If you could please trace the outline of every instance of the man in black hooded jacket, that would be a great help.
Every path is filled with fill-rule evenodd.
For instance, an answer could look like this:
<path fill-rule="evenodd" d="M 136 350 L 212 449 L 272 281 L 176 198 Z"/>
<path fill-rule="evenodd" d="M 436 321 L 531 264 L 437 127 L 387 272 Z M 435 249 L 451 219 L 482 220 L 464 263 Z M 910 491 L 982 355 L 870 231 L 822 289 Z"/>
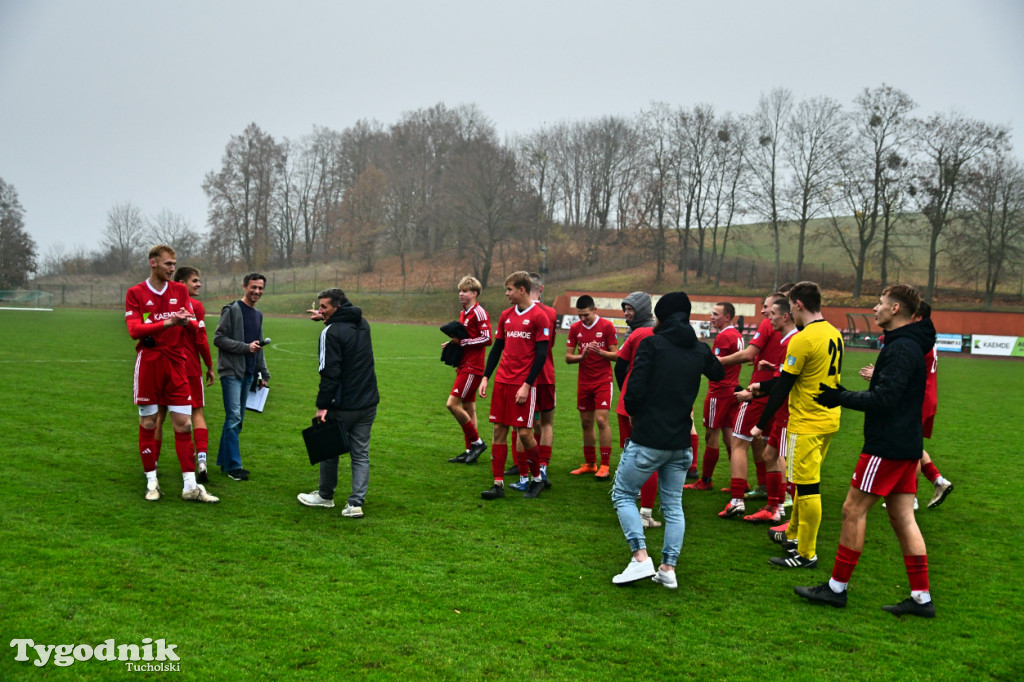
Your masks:
<path fill-rule="evenodd" d="M 924 358 L 934 345 L 935 331 L 930 319 L 912 322 L 921 298 L 913 287 L 892 284 L 883 291 L 875 308 L 876 323 L 885 331 L 885 345 L 879 356 L 867 391 L 847 391 L 841 386 L 832 389 L 822 384 L 822 393 L 814 400 L 825 407 L 840 406 L 865 412 L 863 448 L 844 504 L 841 536 L 831 580 L 820 585 L 794 588 L 797 594 L 811 601 L 843 607 L 847 600 L 846 587 L 863 549 L 867 513 L 879 499 L 884 497 L 891 524 L 900 542 L 911 589 L 911 598 L 882 608 L 895 615 L 935 616 L 929 589 L 926 547 L 912 510 L 917 487 L 916 468 L 923 447 L 921 416 L 927 371 Z"/>
<path fill-rule="evenodd" d="M 633 556 L 625 570 L 613 577 L 613 583 L 621 585 L 649 578 L 671 590 L 678 586 L 675 570 L 686 529 L 681 505 L 682 489 L 692 457 L 690 445 L 691 411 L 699 390 L 701 375 L 715 381 L 724 378 L 724 369 L 706 345 L 698 341 L 689 320 L 691 305 L 685 292 L 673 292 L 661 297 L 654 310 L 658 321 L 654 333 L 640 343 L 628 381 L 625 396 L 626 409 L 632 418 L 633 430 L 615 474 L 612 498 L 623 531 Z M 662 512 L 665 520 L 662 562 L 656 571 L 647 552 L 641 515 L 636 506 L 636 496 L 642 485 L 654 472 L 658 473 Z"/>
<path fill-rule="evenodd" d="M 319 308 L 311 313 L 311 319 L 324 322 L 325 326 L 319 338 L 319 364 L 320 382 L 316 402 L 316 419 L 340 419 L 348 430 L 352 476 L 352 492 L 341 515 L 350 518 L 362 518 L 362 508 L 368 488 L 369 468 L 369 441 L 379 399 L 369 324 L 362 316 L 361 309 L 352 305 L 341 289 L 332 288 L 318 293 Z M 318 490 L 298 495 L 298 499 L 304 506 L 334 507 L 333 499 L 338 477 L 339 457 L 333 457 L 320 463 Z"/>

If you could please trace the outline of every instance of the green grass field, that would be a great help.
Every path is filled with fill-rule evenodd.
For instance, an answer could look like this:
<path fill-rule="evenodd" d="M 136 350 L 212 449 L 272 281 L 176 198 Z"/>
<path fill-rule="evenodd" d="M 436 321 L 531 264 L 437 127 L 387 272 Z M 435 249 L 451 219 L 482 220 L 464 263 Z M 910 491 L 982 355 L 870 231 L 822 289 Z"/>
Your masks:
<path fill-rule="evenodd" d="M 180 473 L 171 447 L 165 446 L 160 469 L 164 500 L 146 503 L 131 393 L 133 349 L 118 311 L 57 310 L 51 313 L 0 311 L 0 520 L 0 627 L 7 650 L 0 655 L 0 680 L 113 678 L 125 673 L 125 664 L 93 660 L 62 668 L 15 661 L 14 638 L 30 638 L 39 644 L 139 643 L 147 637 L 176 644 L 183 679 L 283 678 L 462 679 L 486 678 L 623 680 L 633 677 L 734 679 L 1019 679 L 1024 673 L 1021 652 L 1024 598 L 1017 572 L 1022 560 L 1021 487 L 1013 458 L 1024 365 L 1018 362 L 943 357 L 940 363 L 940 409 L 930 453 L 957 490 L 942 507 L 918 514 L 928 547 L 936 620 L 895 619 L 879 607 L 903 599 L 909 590 L 898 544 L 880 508 L 869 516 L 866 546 L 844 611 L 806 604 L 791 592 L 794 585 L 826 580 L 838 540 L 840 509 L 860 443 L 860 414 L 847 412 L 825 463 L 818 568 L 793 574 L 767 565 L 775 550 L 763 527 L 718 519 L 726 493 L 686 493 L 687 534 L 680 562 L 680 588 L 673 592 L 647 582 L 619 589 L 609 582 L 630 557 L 609 499 L 610 483 L 567 476 L 582 458 L 574 403 L 575 369 L 557 362 L 559 393 L 551 489 L 534 501 L 515 496 L 485 504 L 478 494 L 491 483 L 485 456 L 477 466 L 451 465 L 444 460 L 462 448 L 461 433 L 443 406 L 453 373 L 437 360 L 443 336 L 432 326 L 373 325 L 382 402 L 371 445 L 371 482 L 363 520 L 347 520 L 335 510 L 303 508 L 294 497 L 317 487 L 299 433 L 314 413 L 317 325 L 298 318 L 267 317 L 272 392 L 265 414 L 248 414 L 242 436 L 243 461 L 253 479 L 237 483 L 213 470 L 208 488 L 223 501 L 217 506 L 181 502 Z M 220 388 L 207 391 L 213 461 L 222 420 Z M 864 386 L 854 371 L 874 355 L 850 352 L 844 369 L 847 387 Z M 647 532 L 654 557 L 660 557 L 661 530 Z M 725 461 L 717 470 L 716 484 L 727 484 Z M 343 464 L 340 497 L 350 481 Z M 922 479 L 922 503 L 930 497 L 930 486 Z"/>

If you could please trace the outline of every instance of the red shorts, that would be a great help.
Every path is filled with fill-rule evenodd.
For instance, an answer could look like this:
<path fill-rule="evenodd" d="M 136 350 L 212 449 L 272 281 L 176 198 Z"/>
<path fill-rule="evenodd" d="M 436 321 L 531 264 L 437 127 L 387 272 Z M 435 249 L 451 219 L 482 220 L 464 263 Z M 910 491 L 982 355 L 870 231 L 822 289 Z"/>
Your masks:
<path fill-rule="evenodd" d="M 161 353 L 149 353 L 144 359 L 141 350 L 138 354 L 134 370 L 133 397 L 135 405 L 190 406 L 192 402 L 189 386 L 189 381 L 182 363 L 173 362 Z"/>
<path fill-rule="evenodd" d="M 892 460 L 861 453 L 859 460 L 851 481 L 851 486 L 866 493 L 885 497 L 891 494 L 900 494 L 904 493 L 917 494 L 917 466 L 920 460 Z"/>
<path fill-rule="evenodd" d="M 631 422 L 629 417 L 617 414 L 619 430 L 619 435 L 620 447 L 625 447 L 625 441 L 631 437 Z"/>
<path fill-rule="evenodd" d="M 541 385 L 535 385 L 537 396 L 537 411 L 542 412 L 548 412 L 556 409 L 556 393 L 554 384 L 543 384 Z"/>
<path fill-rule="evenodd" d="M 483 375 L 478 374 L 474 374 L 458 371 L 450 395 L 460 398 L 463 403 L 475 403 L 477 396 L 477 390 Z"/>
<path fill-rule="evenodd" d="M 931 416 L 923 417 L 922 421 L 923 437 L 929 439 L 931 438 L 934 422 L 934 415 L 929 415 Z"/>
<path fill-rule="evenodd" d="M 612 403 L 612 385 L 610 381 L 606 383 L 587 385 L 578 385 L 577 394 L 577 409 L 582 412 L 589 412 L 599 410 L 610 410 Z"/>
<path fill-rule="evenodd" d="M 204 407 L 205 395 L 205 389 L 202 376 L 189 376 L 188 379 L 191 396 L 191 407 L 194 409 Z"/>
<path fill-rule="evenodd" d="M 738 408 L 733 429 L 733 433 L 744 440 L 748 440 L 752 439 L 750 432 L 751 429 L 756 426 L 762 415 L 767 401 L 767 397 L 747 402 L 738 402 Z"/>
<path fill-rule="evenodd" d="M 704 404 L 703 425 L 706 429 L 713 429 L 732 428 L 739 409 L 739 402 L 732 396 L 725 398 L 713 398 L 706 396 Z"/>
<path fill-rule="evenodd" d="M 777 417 L 773 419 L 768 440 L 768 445 L 776 449 L 780 456 L 785 457 L 782 446 L 785 442 L 788 419 L 780 419 Z"/>
<path fill-rule="evenodd" d="M 536 387 L 532 387 L 526 401 L 522 404 L 517 404 L 514 399 L 520 385 L 516 385 L 501 383 L 495 383 L 493 392 L 491 397 L 489 421 L 515 428 L 532 428 L 535 408 L 537 391 Z"/>

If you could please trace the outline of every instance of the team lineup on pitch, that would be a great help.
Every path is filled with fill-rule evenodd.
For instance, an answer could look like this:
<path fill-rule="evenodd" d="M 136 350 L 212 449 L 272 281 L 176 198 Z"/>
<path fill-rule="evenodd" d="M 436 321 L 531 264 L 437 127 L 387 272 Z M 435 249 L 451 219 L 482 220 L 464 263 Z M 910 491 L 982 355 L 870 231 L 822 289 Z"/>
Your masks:
<path fill-rule="evenodd" d="M 648 579 L 670 590 L 680 587 L 675 571 L 686 529 L 681 496 L 713 489 L 712 477 L 724 446 L 730 469 L 729 501 L 718 517 L 771 525 L 767 535 L 785 551 L 768 562 L 781 570 L 817 567 L 816 536 L 821 522 L 820 470 L 832 436 L 838 431 L 840 406 L 865 412 L 865 445 L 844 506 L 843 531 L 831 580 L 818 586 L 794 588 L 806 600 L 845 607 L 846 589 L 863 547 L 863 516 L 882 498 L 901 545 L 911 586 L 911 597 L 884 609 L 895 615 L 933 616 L 924 543 L 914 518 L 918 472 L 936 486 L 929 507 L 939 506 L 953 489 L 921 447 L 934 419 L 937 358 L 929 308 L 911 286 L 887 286 L 875 308 L 876 321 L 888 338 L 877 364 L 860 369 L 869 390 L 856 392 L 842 388 L 843 338 L 821 315 L 821 291 L 812 281 L 786 285 L 764 299 L 761 321 L 747 346 L 731 303 L 716 303 L 710 317 L 716 334 L 711 348 L 695 337 L 687 294 L 677 291 L 654 298 L 636 291 L 620 302 L 628 326 L 621 347 L 615 325 L 598 314 L 592 297 L 583 294 L 573 301 L 578 318 L 569 328 L 564 363 L 578 366 L 577 405 L 582 433 L 582 464 L 569 474 L 613 481 L 612 500 L 633 558 L 611 582 L 620 586 Z M 125 320 L 137 347 L 134 396 L 139 409 L 139 449 L 147 479 L 145 499 L 157 502 L 162 496 L 156 473 L 163 421 L 171 415 L 185 501 L 218 503 L 206 489 L 208 436 L 203 414 L 204 390 L 220 374 L 226 417 L 216 460 L 224 475 L 246 482 L 251 472 L 241 466 L 240 435 L 247 392 L 270 385 L 258 302 L 266 279 L 257 273 L 245 276 L 243 298 L 223 308 L 217 327 L 218 372 L 213 371 L 201 302 L 194 298 L 202 284 L 197 269 L 176 267 L 173 249 L 161 244 L 150 252 L 151 278 L 128 291 Z M 464 449 L 447 460 L 454 464 L 475 464 L 489 447 L 492 482 L 479 496 L 490 503 L 506 497 L 505 477 L 519 478 L 507 486 L 529 500 L 549 494 L 555 396 L 554 367 L 557 312 L 540 301 L 543 283 L 538 274 L 519 271 L 505 278 L 508 303 L 492 333 L 489 316 L 478 301 L 481 284 L 469 275 L 459 282 L 460 319 L 443 326 L 442 359 L 457 372 L 446 406 L 462 432 Z M 352 492 L 341 515 L 358 520 L 368 491 L 370 436 L 379 403 L 369 325 L 339 288 L 318 293 L 319 305 L 306 313 L 322 324 L 316 421 L 341 424 L 352 467 Z M 297 496 L 302 506 L 331 508 L 338 479 L 338 454 L 320 462 L 319 488 Z M 700 467 L 693 406 L 703 375 L 709 382 L 703 407 L 704 455 Z M 613 383 L 618 385 L 617 417 L 621 458 L 614 471 L 611 462 Z M 645 532 L 663 526 L 662 563 L 648 555 Z M 477 398 L 489 398 L 490 443 L 478 431 Z M 747 478 L 747 450 L 752 448 L 758 477 L 753 488 Z M 746 387 L 738 383 L 741 364 L 751 364 L 755 371 Z M 745 505 L 763 499 L 766 505 L 750 514 Z M 658 496 L 664 525 L 655 515 Z"/>

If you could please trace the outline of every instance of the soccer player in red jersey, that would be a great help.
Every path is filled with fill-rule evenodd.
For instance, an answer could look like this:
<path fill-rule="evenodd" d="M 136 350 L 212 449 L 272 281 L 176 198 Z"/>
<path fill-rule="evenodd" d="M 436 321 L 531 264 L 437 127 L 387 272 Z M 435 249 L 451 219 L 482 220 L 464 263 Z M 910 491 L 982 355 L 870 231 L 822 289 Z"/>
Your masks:
<path fill-rule="evenodd" d="M 185 266 L 177 269 L 174 275 L 174 281 L 184 284 L 189 292 L 191 305 L 195 316 L 185 328 L 185 347 L 188 358 L 187 373 L 192 400 L 191 424 L 195 450 L 196 464 L 196 481 L 204 484 L 208 482 L 207 460 L 208 438 L 208 431 L 203 411 L 205 403 L 204 378 L 200 359 L 206 364 L 205 386 L 211 386 L 216 377 L 212 365 L 212 360 L 206 331 L 204 306 L 196 297 L 202 286 L 200 271 L 195 267 Z M 162 437 L 162 429 L 167 410 L 161 405 L 155 432 L 157 456 L 159 456 Z"/>
<path fill-rule="evenodd" d="M 725 368 L 725 380 L 709 382 L 704 404 L 705 449 L 701 479 L 683 487 L 689 490 L 711 490 L 713 472 L 719 458 L 719 440 L 730 450 L 732 430 L 739 407 L 735 395 L 741 368 L 739 364 Z M 733 354 L 742 351 L 744 346 L 742 336 L 732 323 L 735 315 L 734 305 L 727 302 L 715 303 L 711 316 L 711 325 L 718 330 L 712 348 L 714 356 L 720 361 Z"/>
<path fill-rule="evenodd" d="M 926 545 L 913 513 L 917 483 L 916 470 L 922 451 L 922 407 L 928 370 L 924 358 L 935 344 L 935 330 L 930 319 L 912 321 L 921 300 L 916 290 L 908 285 L 891 285 L 884 289 L 875 308 L 875 321 L 886 333 L 886 343 L 878 357 L 868 391 L 847 391 L 841 385 L 832 387 L 823 384 L 814 401 L 828 408 L 841 407 L 864 411 L 864 443 L 843 507 L 840 541 L 830 580 L 819 585 L 794 587 L 796 594 L 811 601 L 844 608 L 847 601 L 847 586 L 862 553 L 866 531 L 866 516 L 877 501 L 885 498 L 890 523 L 899 541 L 911 590 L 910 597 L 897 604 L 884 606 L 884 610 L 897 616 L 912 615 L 931 618 L 936 615 L 930 594 Z"/>
<path fill-rule="evenodd" d="M 786 429 L 788 422 L 788 403 L 783 403 L 776 412 L 766 432 L 768 436 L 763 452 L 766 469 L 766 485 L 767 505 L 753 514 L 742 517 L 745 521 L 757 523 L 764 522 L 779 522 L 784 514 L 783 505 L 786 493 L 784 468 L 785 460 Z M 796 326 L 791 314 L 789 300 L 781 294 L 772 304 L 768 317 L 774 331 L 773 346 L 769 347 L 766 357 L 759 360 L 758 369 L 770 373 L 772 379 L 777 379 L 791 339 L 797 332 Z M 755 394 L 767 397 L 767 392 L 762 389 L 763 377 L 760 381 L 751 383 L 747 390 L 736 394 L 741 401 L 751 399 Z M 771 360 L 776 358 L 774 365 Z"/>
<path fill-rule="evenodd" d="M 720 518 L 729 518 L 742 515 L 745 511 L 744 499 L 756 499 L 766 496 L 766 471 L 763 455 L 765 441 L 761 438 L 754 439 L 750 435 L 750 429 L 757 424 L 767 399 L 766 397 L 740 402 L 732 431 L 731 447 L 729 451 L 731 500 L 719 514 Z M 771 378 L 773 369 L 761 369 L 760 361 L 765 360 L 775 368 L 782 359 L 773 355 L 778 352 L 779 333 L 774 330 L 769 319 L 771 307 L 776 298 L 785 298 L 780 294 L 772 294 L 765 298 L 761 310 L 763 318 L 749 344 L 740 351 L 720 360 L 724 368 L 751 362 L 755 365 L 750 381 L 754 383 Z M 752 448 L 757 474 L 757 488 L 747 493 L 747 449 Z M 735 395 L 740 400 L 740 394 Z"/>
<path fill-rule="evenodd" d="M 176 265 L 176 253 L 169 245 L 156 245 L 149 252 L 150 277 L 127 291 L 125 305 L 125 320 L 130 337 L 138 341 L 134 377 L 134 400 L 139 412 L 139 450 L 147 480 L 145 499 L 156 502 L 161 496 L 156 469 L 157 461 L 154 435 L 160 406 L 165 406 L 170 413 L 175 437 L 175 449 L 182 471 L 184 500 L 210 503 L 220 501 L 196 482 L 191 430 L 191 398 L 186 370 L 185 330 L 194 316 L 187 289 L 183 284 L 171 281 Z"/>
<path fill-rule="evenodd" d="M 593 298 L 587 294 L 577 298 L 576 305 L 579 320 L 571 325 L 568 335 L 565 360 L 567 364 L 579 364 L 577 395 L 577 408 L 580 413 L 583 436 L 584 464 L 570 473 L 574 475 L 593 473 L 598 480 L 606 480 L 610 474 L 611 432 L 609 420 L 612 398 L 612 361 L 617 359 L 617 339 L 615 327 L 612 322 L 597 315 Z M 601 460 L 600 467 L 596 466 L 596 447 L 599 443 Z"/>
<path fill-rule="evenodd" d="M 479 436 L 476 409 L 476 394 L 485 365 L 485 348 L 492 344 L 489 316 L 477 300 L 482 290 L 480 282 L 471 275 L 461 278 L 458 287 L 458 295 L 461 306 L 459 321 L 470 336 L 465 339 L 453 339 L 448 343 L 456 343 L 463 349 L 463 355 L 456 372 L 456 379 L 446 403 L 447 408 L 459 424 L 464 434 L 465 451 L 447 461 L 455 463 L 474 463 L 486 449 L 487 445 Z"/>
<path fill-rule="evenodd" d="M 531 301 L 530 296 L 532 281 L 528 272 L 518 270 L 505 279 L 505 295 L 513 306 L 502 312 L 496 329 L 495 338 L 478 391 L 480 397 L 487 397 L 488 378 L 497 369 L 494 392 L 491 400 L 489 420 L 494 424 L 492 447 L 492 471 L 494 482 L 491 488 L 482 492 L 481 498 L 491 500 L 504 497 L 504 469 L 507 458 L 507 436 L 510 428 L 517 429 L 531 476 L 523 497 L 537 498 L 545 486 L 540 471 L 540 458 L 538 445 L 533 433 L 534 412 L 536 407 L 536 391 L 535 384 L 543 369 L 552 332 L 548 315 Z"/>

